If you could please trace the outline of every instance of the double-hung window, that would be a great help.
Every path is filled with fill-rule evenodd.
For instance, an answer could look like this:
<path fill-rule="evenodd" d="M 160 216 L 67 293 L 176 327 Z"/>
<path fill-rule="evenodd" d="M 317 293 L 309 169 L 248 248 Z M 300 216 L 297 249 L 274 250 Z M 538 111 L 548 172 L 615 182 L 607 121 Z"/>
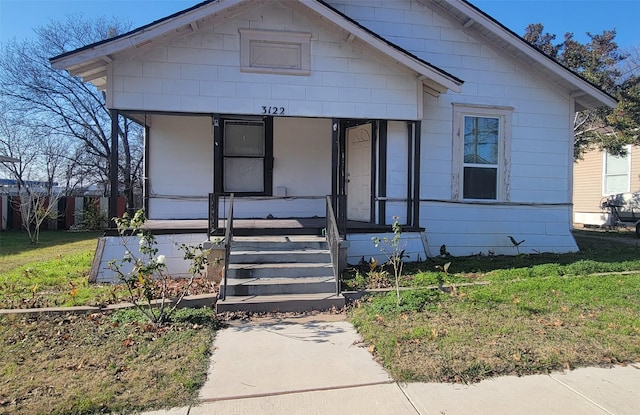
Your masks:
<path fill-rule="evenodd" d="M 221 176 L 216 181 L 216 188 L 225 193 L 236 193 L 258 195 L 271 195 L 272 153 L 272 136 L 270 119 L 222 119 L 222 149 L 220 153 L 220 159 L 216 161 L 221 163 Z"/>
<path fill-rule="evenodd" d="M 455 200 L 475 200 L 504 201 L 509 199 L 508 175 L 508 162 L 510 143 L 510 126 L 512 109 L 503 107 L 485 107 L 454 104 L 453 189 L 453 195 Z"/>
<path fill-rule="evenodd" d="M 627 146 L 625 155 L 613 155 L 608 152 L 604 154 L 603 194 L 606 195 L 625 193 L 630 191 L 630 146 Z"/>

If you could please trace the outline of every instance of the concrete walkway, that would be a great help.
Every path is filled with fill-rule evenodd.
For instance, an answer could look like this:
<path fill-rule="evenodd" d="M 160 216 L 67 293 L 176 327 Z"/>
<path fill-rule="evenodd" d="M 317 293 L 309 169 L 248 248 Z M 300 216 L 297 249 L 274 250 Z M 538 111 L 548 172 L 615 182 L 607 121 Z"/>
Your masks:
<path fill-rule="evenodd" d="M 385 414 L 410 415 L 500 414 L 640 414 L 640 363 L 611 369 L 594 368 L 578 369 L 571 372 L 522 377 L 500 377 L 472 385 L 425 383 L 398 384 L 393 381 L 362 344 L 354 328 L 339 315 L 319 315 L 319 316 L 281 320 L 264 320 L 232 326 L 219 332 L 216 337 L 207 380 L 200 393 L 201 405 L 146 413 L 156 415 L 252 414 Z"/>

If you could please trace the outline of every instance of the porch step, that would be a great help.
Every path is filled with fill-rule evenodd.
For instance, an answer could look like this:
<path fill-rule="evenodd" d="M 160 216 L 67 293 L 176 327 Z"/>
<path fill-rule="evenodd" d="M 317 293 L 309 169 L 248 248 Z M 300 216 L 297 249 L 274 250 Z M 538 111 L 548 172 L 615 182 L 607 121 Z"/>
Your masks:
<path fill-rule="evenodd" d="M 302 227 L 298 228 L 282 227 L 255 228 L 251 227 L 234 227 L 234 236 L 262 236 L 266 234 L 275 236 L 280 235 L 284 236 L 287 235 L 301 235 L 318 236 L 322 234 L 322 230 L 324 226 L 318 226 L 316 227 Z M 211 234 L 215 236 L 224 236 L 224 229 L 218 229 Z"/>
<path fill-rule="evenodd" d="M 266 250 L 270 251 L 305 250 L 316 249 L 327 250 L 327 243 L 324 237 L 312 235 L 279 235 L 261 236 L 233 236 L 233 246 L 232 255 L 239 251 L 245 251 L 250 250 L 255 251 Z"/>
<path fill-rule="evenodd" d="M 333 268 L 331 263 L 320 263 L 316 262 L 306 263 L 247 263 L 235 264 L 230 262 L 228 272 L 228 278 L 233 279 L 266 278 L 288 278 L 292 279 L 304 277 L 324 277 L 322 276 L 332 277 Z"/>
<path fill-rule="evenodd" d="M 226 291 L 227 296 L 258 296 L 292 294 L 305 294 L 330 293 L 335 291 L 335 278 L 332 276 L 328 277 L 308 277 L 286 278 L 258 278 L 239 280 L 241 279 L 232 279 L 228 280 Z"/>
<path fill-rule="evenodd" d="M 341 308 L 345 303 L 344 297 L 335 295 L 335 279 L 330 255 L 325 238 L 315 235 L 277 235 L 269 234 L 269 236 L 234 236 L 229 261 L 226 287 L 221 287 L 226 293 L 226 300 L 217 302 L 217 311 L 281 312 L 320 310 L 336 307 Z"/>
<path fill-rule="evenodd" d="M 216 306 L 217 312 L 233 312 L 238 311 L 261 312 L 302 312 L 316 310 L 320 311 L 334 308 L 341 309 L 345 304 L 345 299 L 342 295 L 336 296 L 335 293 L 322 293 L 318 294 L 301 294 L 279 295 L 243 296 L 227 296 L 226 300 L 217 302 Z"/>
<path fill-rule="evenodd" d="M 309 263 L 318 262 L 325 263 L 330 262 L 330 255 L 327 249 L 304 249 L 292 250 L 234 250 L 231 252 L 232 258 L 232 262 L 236 264 L 267 263 Z"/>

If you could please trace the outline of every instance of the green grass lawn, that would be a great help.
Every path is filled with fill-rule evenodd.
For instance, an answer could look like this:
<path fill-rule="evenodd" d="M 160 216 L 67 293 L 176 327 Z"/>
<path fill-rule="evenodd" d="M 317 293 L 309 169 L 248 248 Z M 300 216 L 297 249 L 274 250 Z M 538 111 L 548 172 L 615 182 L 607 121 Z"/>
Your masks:
<path fill-rule="evenodd" d="M 84 305 L 97 305 L 112 302 L 120 295 L 113 285 L 88 284 L 88 274 L 95 251 L 97 240 L 100 234 L 95 232 L 70 232 L 50 231 L 41 233 L 38 245 L 31 245 L 25 232 L 0 232 L 0 308 L 21 308 Z"/>
<path fill-rule="evenodd" d="M 185 406 L 197 401 L 198 391 L 206 377 L 212 340 L 220 325 L 212 309 L 178 310 L 170 322 L 161 326 L 150 324 L 135 309 L 110 313 L 76 314 L 0 315 L 0 349 L 4 355 L 0 362 L 0 414 L 70 414 L 125 413 L 141 410 Z M 117 301 L 125 293 L 115 285 L 88 284 L 88 275 L 99 234 L 86 232 L 42 232 L 39 245 L 30 245 L 26 234 L 19 232 L 1 232 L 0 237 L 0 308 L 18 308 L 51 306 L 94 305 Z"/>
<path fill-rule="evenodd" d="M 489 377 L 508 374 L 522 375 L 547 372 L 558 369 L 636 361 L 640 360 L 640 251 L 634 244 L 620 244 L 608 239 L 596 239 L 576 233 L 581 253 L 561 255 L 523 255 L 515 257 L 489 257 L 448 258 L 415 265 L 414 272 L 402 281 L 409 289 L 403 291 L 401 305 L 397 305 L 395 292 L 368 297 L 350 311 L 350 318 L 378 358 L 398 381 L 475 382 Z M 438 282 L 438 278 L 454 285 L 448 292 L 423 287 Z M 444 261 L 451 262 L 448 275 L 434 268 Z M 459 282 L 482 282 L 487 285 L 463 286 Z"/>

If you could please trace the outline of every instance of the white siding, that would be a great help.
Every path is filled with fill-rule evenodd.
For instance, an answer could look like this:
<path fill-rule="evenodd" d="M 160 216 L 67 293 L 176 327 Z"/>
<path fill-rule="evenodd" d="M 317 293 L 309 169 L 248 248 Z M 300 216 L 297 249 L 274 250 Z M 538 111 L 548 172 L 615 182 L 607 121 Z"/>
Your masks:
<path fill-rule="evenodd" d="M 145 173 L 149 179 L 148 189 L 149 199 L 149 217 L 155 219 L 204 219 L 208 217 L 207 204 L 207 194 L 213 191 L 213 134 L 211 117 L 177 116 L 152 116 L 148 153 L 151 161 L 149 171 Z"/>
<path fill-rule="evenodd" d="M 418 119 L 417 90 L 418 83 L 415 77 L 400 73 L 398 69 L 360 52 L 335 35 L 318 28 L 316 24 L 294 13 L 284 3 L 266 2 L 265 4 L 215 27 L 204 26 L 197 32 L 182 40 L 152 50 L 132 60 L 114 62 L 112 66 L 113 104 L 114 108 L 214 113 L 263 114 L 262 106 L 284 108 L 286 114 L 291 116 Z M 311 32 L 311 75 L 305 76 L 247 73 L 240 72 L 240 36 L 238 31 L 243 28 L 305 32 Z"/>
<path fill-rule="evenodd" d="M 389 260 L 388 255 L 380 247 L 376 248 L 373 243 L 372 238 L 377 237 L 381 239 L 385 237 L 389 239 L 393 238 L 393 233 L 386 234 L 354 234 L 349 236 L 349 246 L 347 250 L 347 263 L 353 265 L 358 264 L 360 260 L 369 261 L 370 258 L 374 258 L 382 262 Z M 405 261 L 422 261 L 426 260 L 425 248 L 420 233 L 416 232 L 404 232 L 400 240 L 399 245 L 406 255 Z M 384 248 L 389 251 L 388 247 Z"/>
<path fill-rule="evenodd" d="M 408 176 L 408 136 L 407 123 L 403 122 L 388 122 L 387 161 L 387 197 L 391 199 L 386 204 L 386 223 L 393 223 L 394 217 L 398 217 L 400 223 L 407 223 L 407 190 L 408 186 L 407 182 Z M 392 199 L 399 199 L 395 201 Z"/>
<path fill-rule="evenodd" d="M 274 158 L 273 181 L 274 190 L 278 187 L 286 187 L 287 196 L 323 196 L 331 193 L 331 147 L 332 122 L 328 119 L 292 118 L 274 118 L 273 145 Z"/>
<path fill-rule="evenodd" d="M 336 1 L 329 3 L 366 27 L 419 57 L 465 81 L 461 93 L 448 93 L 435 97 L 425 94 L 423 102 L 420 187 L 421 200 L 420 225 L 426 227 L 431 248 L 445 244 L 454 256 L 488 252 L 516 254 L 507 236 L 526 241 L 520 248 L 521 252 L 566 252 L 578 249 L 570 233 L 570 149 L 572 113 L 569 93 L 533 75 L 529 69 L 473 34 L 473 26 L 466 30 L 415 1 Z M 118 108 L 139 108 L 149 110 L 258 114 L 263 106 L 285 107 L 286 115 L 403 120 L 416 118 L 417 81 L 410 75 L 399 73 L 396 68 L 359 52 L 346 42 L 294 13 L 284 3 L 267 2 L 262 6 L 213 28 L 206 27 L 181 41 L 157 48 L 131 61 L 113 63 L 114 104 Z M 453 103 L 513 108 L 509 162 L 509 199 L 506 203 L 482 204 L 451 203 L 452 182 Z M 311 32 L 311 76 L 296 76 L 243 73 L 239 71 L 239 28 Z M 277 131 L 291 131 L 291 136 L 274 138 L 274 187 L 283 186 L 299 197 L 329 189 L 330 145 L 314 141 L 310 148 L 293 139 L 303 128 L 304 121 L 296 120 L 290 125 L 275 125 Z M 401 123 L 390 122 L 389 134 L 388 196 L 406 198 L 406 133 Z M 178 183 L 176 176 L 188 174 L 174 161 L 189 159 L 189 153 L 174 143 L 158 153 L 152 153 L 153 169 L 169 169 L 162 174 L 173 179 L 164 186 L 153 173 L 152 188 L 156 193 Z M 237 208 L 241 215 L 262 217 L 268 213 L 278 216 L 293 216 L 321 209 L 314 200 L 301 199 L 305 205 L 251 203 Z M 211 191 L 212 159 L 201 141 L 196 160 L 189 160 L 189 166 L 201 165 L 202 172 L 188 177 L 204 177 L 203 181 L 174 189 L 187 193 Z M 162 215 L 206 215 L 196 201 L 186 209 L 173 207 L 174 199 L 163 200 Z M 405 204 L 388 203 L 388 217 L 405 214 Z M 320 132 L 323 122 L 314 120 L 310 140 L 322 140 Z M 304 189 L 304 180 L 311 182 L 313 193 Z M 299 176 L 302 165 L 314 168 Z M 310 159 L 311 147 L 320 157 Z M 351 249 L 350 257 L 364 252 Z M 177 137 L 180 130 L 172 126 Z"/>
<path fill-rule="evenodd" d="M 361 24 L 425 60 L 465 81 L 460 94 L 448 93 L 436 98 L 425 94 L 422 129 L 421 188 L 421 225 L 426 228 L 430 245 L 438 247 L 444 243 L 453 255 L 467 255 L 491 249 L 497 253 L 516 254 L 507 235 L 528 241 L 520 247 L 523 252 L 547 251 L 558 252 L 575 251 L 577 247 L 570 233 L 570 184 L 569 169 L 572 114 L 569 93 L 535 77 L 514 59 L 471 35 L 472 29 L 465 33 L 460 26 L 414 1 L 376 1 L 364 2 L 335 0 L 328 3 L 355 19 Z M 452 175 L 453 103 L 508 107 L 513 107 L 512 136 L 510 157 L 510 204 L 493 204 L 483 205 L 443 203 L 452 199 Z"/>
<path fill-rule="evenodd" d="M 574 240 L 568 231 L 567 216 L 567 208 L 563 206 L 540 206 L 470 205 L 459 203 L 444 203 L 433 202 L 422 204 L 420 214 L 427 233 L 430 249 L 437 255 L 437 249 L 444 243 L 448 251 L 454 256 L 479 254 L 488 254 L 490 249 L 494 254 L 516 255 L 518 251 L 509 240 L 508 236 L 513 236 L 517 241 L 526 240 L 519 248 L 519 253 L 562 252 L 573 252 L 578 250 Z"/>
<path fill-rule="evenodd" d="M 207 240 L 206 234 L 157 235 L 156 238 L 158 253 L 166 256 L 167 273 L 175 277 L 189 277 L 188 270 L 191 264 L 184 259 L 184 252 L 179 249 L 180 244 L 185 244 L 191 246 L 196 246 Z M 118 282 L 118 275 L 113 271 L 109 269 L 109 262 L 112 260 L 119 260 L 123 258 L 125 253 L 124 241 L 119 237 L 112 236 L 110 237 L 104 237 L 105 242 L 101 260 L 96 277 L 98 282 Z M 139 252 L 139 240 L 136 236 L 126 240 L 126 245 L 136 257 L 141 258 Z M 131 271 L 133 264 L 128 267 L 123 267 L 122 271 L 125 273 Z"/>

